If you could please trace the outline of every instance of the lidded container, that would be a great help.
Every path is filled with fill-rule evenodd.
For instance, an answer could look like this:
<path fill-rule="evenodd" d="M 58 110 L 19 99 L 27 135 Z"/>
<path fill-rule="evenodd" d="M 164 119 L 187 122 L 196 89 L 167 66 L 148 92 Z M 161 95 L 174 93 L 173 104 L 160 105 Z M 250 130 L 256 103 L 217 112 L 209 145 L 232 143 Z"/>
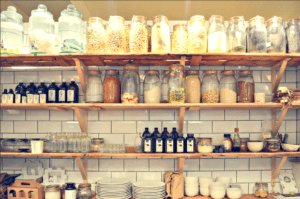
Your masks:
<path fill-rule="evenodd" d="M 120 101 L 120 93 L 121 85 L 118 75 L 119 77 L 119 71 L 117 70 L 106 70 L 105 73 L 105 77 L 103 85 L 103 102 L 106 103 L 119 103 Z"/>
<path fill-rule="evenodd" d="M 220 103 L 236 103 L 237 98 L 236 87 L 235 72 L 231 70 L 227 70 L 229 71 L 223 71 L 221 72 L 220 85 Z"/>
<path fill-rule="evenodd" d="M 39 4 L 37 9 L 31 11 L 31 15 L 29 19 L 29 53 L 34 54 L 43 54 L 47 53 L 49 54 L 54 53 L 55 37 L 54 21 L 52 13 L 48 11 L 46 5 L 42 4 Z"/>
<path fill-rule="evenodd" d="M 170 41 L 170 29 L 168 23 L 168 19 L 167 17 L 162 15 L 158 15 L 152 19 L 154 25 L 152 26 L 151 39 L 151 52 L 154 53 L 170 53 L 170 46 L 171 48 Z"/>
<path fill-rule="evenodd" d="M 238 74 L 239 75 L 237 85 L 237 102 L 242 103 L 249 103 L 254 102 L 254 82 L 253 75 L 252 71 L 239 71 Z"/>
<path fill-rule="evenodd" d="M 3 151 L 8 152 L 16 152 L 18 151 L 18 147 L 17 144 L 16 139 L 5 139 L 7 140 L 3 140 L 2 143 L 2 147 Z"/>
<path fill-rule="evenodd" d="M 159 74 L 159 72 L 155 70 L 145 71 L 145 77 L 143 86 L 144 94 L 144 103 L 160 103 L 161 101 L 161 84 Z"/>
<path fill-rule="evenodd" d="M 207 52 L 207 32 L 205 24 L 205 17 L 201 15 L 196 15 L 192 17 L 191 17 L 189 22 L 188 33 L 188 52 L 191 53 L 200 53 Z"/>
<path fill-rule="evenodd" d="M 146 26 L 147 20 L 144 16 L 134 15 L 132 19 L 132 23 L 130 31 L 129 39 L 129 43 L 130 53 L 147 53 L 148 51 L 148 31 Z"/>
<path fill-rule="evenodd" d="M 188 70 L 190 71 L 186 71 L 186 103 L 200 103 L 201 93 L 200 94 L 200 89 L 201 85 L 199 77 L 199 71 L 195 70 Z"/>
<path fill-rule="evenodd" d="M 100 147 L 100 145 L 104 143 L 104 139 L 102 138 L 94 138 L 91 140 L 91 144 L 92 152 L 98 152 L 98 151 Z"/>
<path fill-rule="evenodd" d="M 129 42 L 130 34 L 130 29 L 131 25 L 127 24 L 129 25 L 125 25 L 125 29 L 126 41 L 126 48 L 125 52 L 128 53 L 130 52 Z"/>
<path fill-rule="evenodd" d="M 219 83 L 217 75 L 217 71 L 213 70 L 207 70 L 203 72 L 203 76 L 201 89 L 202 101 L 204 103 L 218 103 L 219 101 Z"/>
<path fill-rule="evenodd" d="M 169 87 L 168 98 L 170 103 L 185 103 L 186 99 L 186 80 L 184 70 L 184 66 L 182 65 L 178 65 L 174 64 L 169 67 L 169 74 L 168 83 Z"/>
<path fill-rule="evenodd" d="M 84 184 L 79 184 L 78 188 L 78 192 L 77 197 L 79 199 L 91 199 L 92 197 L 91 184 L 87 183 L 82 183 Z"/>
<path fill-rule="evenodd" d="M 58 151 L 59 153 L 63 153 L 67 152 L 68 148 L 68 140 L 66 134 L 67 133 L 61 133 L 59 137 L 58 135 Z"/>
<path fill-rule="evenodd" d="M 106 30 L 106 52 L 109 53 L 125 53 L 126 51 L 126 39 L 125 22 L 124 18 L 119 16 L 110 16 L 109 20 L 109 24 Z"/>
<path fill-rule="evenodd" d="M 135 66 L 129 66 L 131 65 L 123 67 L 123 73 L 121 83 L 121 99 L 122 103 L 129 104 L 134 104 L 138 103 L 139 99 L 140 78 L 139 75 L 138 70 L 139 72 L 139 67 Z"/>
<path fill-rule="evenodd" d="M 29 139 L 18 139 L 17 142 L 17 147 L 19 151 L 26 150 L 30 151 L 31 149 L 31 140 Z"/>
<path fill-rule="evenodd" d="M 86 87 L 86 97 L 85 101 L 88 103 L 102 103 L 103 101 L 103 86 L 101 77 L 101 73 L 100 71 L 92 70 L 87 72 Z"/>
<path fill-rule="evenodd" d="M 185 24 L 177 24 L 173 26 L 173 31 L 172 35 L 171 44 L 172 53 L 187 53 L 188 51 L 188 35 L 187 28 Z"/>
<path fill-rule="evenodd" d="M 268 183 L 264 182 L 256 182 L 253 191 L 255 197 L 266 198 L 268 195 Z"/>
<path fill-rule="evenodd" d="M 20 14 L 16 12 L 16 8 L 13 6 L 9 6 L 6 8 L 8 9 L 1 12 L 1 54 L 22 54 L 23 52 L 23 41 L 24 33 L 23 22 L 23 18 Z"/>
<path fill-rule="evenodd" d="M 209 20 L 208 39 L 208 52 L 221 53 L 226 52 L 226 29 L 224 23 L 224 17 L 217 15 L 212 15 Z"/>
<path fill-rule="evenodd" d="M 83 132 L 81 138 L 81 152 L 86 153 L 91 152 L 91 147 L 92 143 L 91 143 L 92 141 L 91 136 L 90 138 L 87 132 Z"/>
<path fill-rule="evenodd" d="M 267 32 L 265 24 L 265 20 L 264 18 L 260 16 L 256 16 L 256 17 L 251 18 L 248 23 L 249 23 L 249 35 L 248 39 L 249 41 L 248 52 L 253 53 L 266 53 L 267 51 Z"/>
<path fill-rule="evenodd" d="M 240 53 L 245 53 L 246 51 L 246 30 L 244 24 L 244 17 L 242 16 L 234 16 L 236 17 L 231 17 L 229 20 L 229 26 L 227 29 L 227 52 L 231 53 L 235 52 Z"/>
<path fill-rule="evenodd" d="M 59 185 L 55 184 L 53 185 L 47 185 L 45 188 L 45 199 L 61 199 L 61 187 Z"/>
<path fill-rule="evenodd" d="M 265 140 L 266 146 L 265 150 L 269 152 L 276 152 L 280 151 L 281 141 L 279 138 L 266 138 Z"/>
<path fill-rule="evenodd" d="M 289 53 L 300 53 L 300 18 L 297 18 L 289 20 L 287 31 L 287 35 L 288 45 Z"/>
<path fill-rule="evenodd" d="M 168 99 L 169 85 L 168 86 L 169 71 L 167 70 L 165 71 L 163 71 L 162 76 L 162 103 L 168 103 Z"/>
<path fill-rule="evenodd" d="M 274 17 L 269 19 L 267 22 L 268 26 L 267 27 L 267 52 L 270 53 L 285 53 L 286 51 L 286 36 L 285 29 L 283 25 L 283 21 L 281 17 L 278 17 L 274 16 Z"/>
<path fill-rule="evenodd" d="M 86 38 L 86 43 L 87 41 L 86 48 L 86 53 L 104 53 L 105 51 L 105 35 L 104 20 L 100 19 L 102 18 L 94 17 L 90 17 L 92 18 L 89 18 L 87 23 Z"/>
<path fill-rule="evenodd" d="M 214 148 L 214 146 L 212 144 L 212 138 L 199 138 L 198 141 L 197 146 L 199 154 L 200 153 L 212 153 Z"/>

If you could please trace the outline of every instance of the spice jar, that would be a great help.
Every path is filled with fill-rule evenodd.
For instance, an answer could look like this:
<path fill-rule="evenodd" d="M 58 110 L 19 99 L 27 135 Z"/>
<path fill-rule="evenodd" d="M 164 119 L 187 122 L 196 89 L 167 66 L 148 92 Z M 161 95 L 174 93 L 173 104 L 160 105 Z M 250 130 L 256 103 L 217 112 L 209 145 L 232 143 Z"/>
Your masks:
<path fill-rule="evenodd" d="M 188 52 L 191 53 L 200 53 L 207 52 L 207 32 L 205 24 L 205 17 L 201 15 L 196 15 L 192 17 L 191 17 L 189 22 L 188 33 Z"/>
<path fill-rule="evenodd" d="M 86 103 L 102 103 L 103 101 L 103 86 L 101 76 L 101 72 L 99 71 L 92 70 L 87 72 L 86 87 L 86 100 L 85 98 Z"/>
<path fill-rule="evenodd" d="M 173 26 L 173 31 L 172 35 L 171 44 L 172 53 L 187 53 L 188 51 L 188 34 L 186 25 L 182 24 L 177 24 Z"/>
<path fill-rule="evenodd" d="M 109 53 L 125 53 L 126 51 L 126 38 L 125 21 L 123 17 L 117 16 L 110 16 L 109 21 L 109 25 L 107 29 L 106 30 L 106 52 Z"/>
<path fill-rule="evenodd" d="M 134 15 L 132 19 L 132 23 L 130 31 L 129 41 L 130 53 L 147 53 L 148 51 L 148 29 L 147 31 L 146 24 L 147 20 L 144 16 L 140 16 Z"/>
<path fill-rule="evenodd" d="M 224 17 L 217 15 L 212 15 L 209 20 L 210 26 L 209 24 L 208 35 L 208 52 L 209 52 L 219 53 L 226 52 L 226 29 L 224 23 Z"/>
<path fill-rule="evenodd" d="M 91 184 L 87 183 L 83 183 L 85 184 L 79 184 L 78 189 L 78 199 L 91 199 L 92 197 Z"/>
<path fill-rule="evenodd" d="M 254 84 L 253 75 L 252 71 L 240 71 L 238 72 L 239 78 L 238 76 L 237 94 L 237 101 L 240 103 L 250 103 L 254 102 Z"/>
<path fill-rule="evenodd" d="M 203 103 L 218 103 L 219 99 L 219 84 L 217 75 L 217 71 L 213 70 L 207 70 L 203 72 L 204 74 L 202 82 L 202 86 L 201 90 L 202 100 Z"/>
<path fill-rule="evenodd" d="M 168 81 L 169 89 L 168 98 L 170 103 L 185 103 L 186 97 L 186 82 L 184 70 L 184 66 L 174 64 L 169 67 L 169 77 Z"/>
<path fill-rule="evenodd" d="M 210 138 L 199 138 L 198 141 L 197 146 L 199 154 L 200 153 L 211 153 L 213 152 L 214 146 L 212 144 L 212 139 Z"/>
<path fill-rule="evenodd" d="M 151 52 L 151 33 L 152 27 L 150 25 L 147 25 L 146 29 L 147 27 L 148 37 L 148 51 L 146 52 Z"/>
<path fill-rule="evenodd" d="M 236 87 L 235 72 L 231 70 L 227 70 L 229 71 L 223 71 L 221 72 L 220 85 L 220 103 L 236 103 L 237 98 Z"/>
<path fill-rule="evenodd" d="M 168 98 L 169 84 L 168 86 L 169 71 L 167 70 L 165 71 L 163 71 L 162 76 L 162 103 L 168 103 Z"/>
<path fill-rule="evenodd" d="M 241 138 L 240 141 L 240 152 L 247 152 L 248 149 L 247 144 L 248 140 L 249 142 L 249 138 Z"/>
<path fill-rule="evenodd" d="M 75 185 L 75 183 L 66 183 L 65 194 L 65 199 L 76 199 L 76 194 L 77 196 L 76 191 L 77 191 Z"/>
<path fill-rule="evenodd" d="M 98 152 L 98 151 L 100 147 L 100 145 L 104 143 L 104 139 L 102 138 L 93 138 L 91 141 L 91 146 L 92 152 Z"/>
<path fill-rule="evenodd" d="M 249 43 L 248 52 L 253 53 L 266 53 L 267 51 L 267 31 L 265 25 L 265 20 L 264 18 L 260 16 L 256 16 L 249 20 Z"/>
<path fill-rule="evenodd" d="M 122 103 L 129 104 L 134 104 L 138 103 L 139 99 L 139 93 L 140 83 L 139 72 L 138 74 L 139 67 L 135 66 L 127 66 L 123 67 L 123 72 L 121 84 L 121 97 Z"/>
<path fill-rule="evenodd" d="M 190 71 L 186 71 L 186 102 L 189 103 L 200 103 L 200 96 L 201 98 L 200 89 L 201 84 L 200 82 L 199 75 L 199 71 L 193 70 L 188 70 Z"/>
<path fill-rule="evenodd" d="M 300 18 L 297 18 L 289 20 L 287 31 L 288 49 L 290 54 L 291 53 L 300 53 Z"/>
<path fill-rule="evenodd" d="M 126 48 L 125 52 L 128 53 L 130 52 L 129 44 L 130 32 L 130 27 L 131 27 L 128 23 L 126 26 L 125 24 L 125 28 L 126 42 Z"/>
<path fill-rule="evenodd" d="M 119 71 L 117 70 L 108 70 L 106 71 L 105 72 L 105 77 L 103 85 L 103 102 L 106 103 L 119 103 L 120 101 L 120 86 L 121 88 L 119 77 Z"/>
<path fill-rule="evenodd" d="M 143 86 L 144 94 L 144 103 L 160 103 L 161 101 L 161 84 L 159 74 L 159 72 L 157 71 L 151 70 L 153 71 L 146 71 L 145 73 L 145 77 Z"/>
<path fill-rule="evenodd" d="M 58 142 L 57 140 L 58 144 L 58 151 L 59 153 L 63 153 L 67 152 L 68 141 L 67 138 L 66 133 L 61 133 L 58 137 Z"/>
<path fill-rule="evenodd" d="M 255 197 L 266 198 L 268 195 L 268 183 L 264 182 L 256 182 L 253 191 Z"/>
<path fill-rule="evenodd" d="M 267 138 L 266 140 L 265 138 L 266 146 L 265 150 L 269 152 L 276 152 L 280 151 L 281 141 L 279 138 Z"/>
<path fill-rule="evenodd" d="M 55 184 L 56 185 L 47 185 L 45 188 L 45 199 L 61 199 L 61 188 L 60 186 Z"/>
<path fill-rule="evenodd" d="M 244 17 L 242 16 L 234 16 L 236 17 L 231 17 L 229 20 L 229 26 L 227 29 L 227 52 L 231 53 L 235 52 L 240 53 L 245 53 L 246 51 L 246 30 L 244 24 Z"/>
<path fill-rule="evenodd" d="M 86 46 L 86 53 L 104 53 L 105 51 L 105 37 L 104 20 L 100 19 L 102 18 L 94 17 L 90 17 L 92 18 L 89 18 L 87 23 L 86 38 L 87 43 Z"/>
<path fill-rule="evenodd" d="M 158 15 L 152 19 L 154 25 L 152 26 L 151 39 L 151 52 L 154 53 L 170 53 L 170 46 L 171 48 L 170 41 L 170 29 L 168 25 L 168 19 L 167 17 L 162 15 Z"/>
<path fill-rule="evenodd" d="M 283 21 L 281 17 L 278 17 L 274 16 L 274 17 L 268 20 L 267 22 L 268 26 L 267 27 L 267 52 L 270 53 L 285 53 L 286 51 L 286 35 L 285 30 L 283 26 Z"/>

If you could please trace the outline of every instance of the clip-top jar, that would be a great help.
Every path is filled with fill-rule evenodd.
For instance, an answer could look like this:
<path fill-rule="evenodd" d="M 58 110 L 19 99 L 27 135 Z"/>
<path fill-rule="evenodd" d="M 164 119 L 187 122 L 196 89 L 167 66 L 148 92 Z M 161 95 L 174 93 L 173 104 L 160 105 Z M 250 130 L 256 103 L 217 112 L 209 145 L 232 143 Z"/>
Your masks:
<path fill-rule="evenodd" d="M 145 76 L 143 88 L 144 92 L 144 103 L 160 103 L 161 101 L 161 84 L 160 80 L 159 73 L 158 71 L 153 70 L 151 71 L 147 71 L 145 72 Z"/>
<path fill-rule="evenodd" d="M 126 51 L 126 38 L 125 21 L 123 17 L 119 16 L 110 16 L 109 20 L 109 24 L 107 29 L 106 30 L 106 52 L 109 53 L 125 53 Z"/>
<path fill-rule="evenodd" d="M 101 76 L 101 72 L 99 71 L 92 70 L 87 72 L 86 87 L 86 99 L 85 99 L 87 103 L 102 103 L 103 101 L 103 86 Z"/>
<path fill-rule="evenodd" d="M 210 19 L 209 20 L 210 26 L 209 24 L 208 35 L 208 52 L 212 52 L 219 53 L 226 52 L 226 29 L 224 23 L 224 17 L 217 15 L 212 15 Z"/>
<path fill-rule="evenodd" d="M 217 71 L 213 70 L 207 70 L 203 72 L 204 74 L 201 88 L 202 102 L 205 103 L 218 103 L 219 101 L 219 84 L 217 75 Z"/>
<path fill-rule="evenodd" d="M 167 70 L 165 71 L 163 71 L 162 76 L 162 103 L 168 103 L 168 99 L 169 85 L 168 86 L 169 71 Z"/>
<path fill-rule="evenodd" d="M 188 51 L 188 34 L 186 25 L 182 24 L 177 24 L 173 26 L 173 31 L 171 41 L 171 45 L 172 53 L 187 53 Z"/>
<path fill-rule="evenodd" d="M 94 17 L 90 17 L 92 18 L 89 18 L 87 23 L 86 38 L 87 43 L 86 48 L 86 53 L 104 53 L 105 51 L 105 37 L 104 20 L 100 19 L 102 18 Z"/>
<path fill-rule="evenodd" d="M 270 53 L 285 53 L 286 51 L 286 37 L 285 30 L 283 26 L 283 21 L 281 17 L 278 17 L 274 16 L 274 17 L 268 20 L 267 23 L 268 24 L 267 29 L 267 52 Z"/>
<path fill-rule="evenodd" d="M 170 29 L 168 23 L 168 19 L 167 17 L 162 15 L 158 15 L 152 19 L 154 25 L 152 26 L 151 39 L 152 40 L 151 45 L 152 50 L 150 51 L 153 53 L 170 53 L 170 46 L 171 48 L 170 41 Z"/>
<path fill-rule="evenodd" d="M 78 189 L 78 199 L 91 199 L 92 197 L 91 184 L 87 183 L 82 183 L 84 184 L 79 184 Z"/>
<path fill-rule="evenodd" d="M 237 91 L 237 101 L 240 103 L 249 103 L 254 102 L 254 84 L 253 75 L 252 71 L 240 71 L 238 72 L 239 78 L 238 76 Z"/>
<path fill-rule="evenodd" d="M 188 52 L 191 53 L 200 53 L 207 52 L 207 32 L 205 24 L 205 17 L 201 15 L 196 15 L 192 17 L 191 17 L 189 22 L 188 33 Z"/>
<path fill-rule="evenodd" d="M 199 77 L 199 71 L 195 70 L 188 70 L 190 71 L 186 71 L 186 102 L 189 103 L 200 103 L 200 99 L 201 95 L 200 90 L 201 85 Z"/>
<path fill-rule="evenodd" d="M 244 17 L 242 16 L 234 16 L 236 17 L 231 17 L 229 20 L 229 26 L 227 29 L 227 52 L 231 53 L 234 52 L 241 53 L 245 53 L 246 51 L 246 30 L 244 24 Z"/>
<path fill-rule="evenodd" d="M 186 82 L 184 70 L 184 66 L 182 65 L 178 65 L 174 64 L 169 67 L 169 77 L 168 81 L 169 89 L 168 98 L 170 103 L 185 103 L 186 99 Z"/>
<path fill-rule="evenodd" d="M 109 70 L 105 71 L 105 77 L 103 85 L 103 102 L 106 103 L 119 103 L 120 101 L 120 89 L 121 85 L 118 75 L 119 77 L 119 71 L 117 70 Z"/>
<path fill-rule="evenodd" d="M 289 53 L 300 53 L 300 18 L 297 18 L 289 20 L 289 25 L 287 29 L 287 35 L 288 45 Z"/>
<path fill-rule="evenodd" d="M 268 183 L 264 182 L 256 182 L 253 191 L 255 197 L 266 198 L 268 195 Z"/>
<path fill-rule="evenodd" d="M 134 15 L 132 19 L 132 23 L 130 31 L 129 42 L 130 53 L 147 53 L 148 51 L 148 31 L 146 27 L 147 20 L 144 16 L 140 16 Z"/>
<path fill-rule="evenodd" d="M 45 188 L 45 199 L 61 199 L 61 188 L 60 186 L 55 184 L 56 185 L 47 185 Z"/>
<path fill-rule="evenodd" d="M 121 83 L 121 97 L 122 103 L 129 104 L 134 104 L 138 103 L 139 99 L 139 93 L 140 83 L 139 72 L 138 74 L 139 67 L 135 66 L 127 66 L 123 67 L 123 73 Z"/>
<path fill-rule="evenodd" d="M 249 41 L 248 52 L 253 53 L 263 53 L 267 52 L 267 32 L 265 24 L 265 20 L 264 18 L 260 16 L 256 16 L 256 17 L 251 18 L 248 23 L 249 23 Z"/>
<path fill-rule="evenodd" d="M 237 98 L 236 87 L 235 72 L 231 70 L 227 70 L 229 71 L 223 71 L 221 72 L 220 87 L 220 103 L 236 103 Z"/>

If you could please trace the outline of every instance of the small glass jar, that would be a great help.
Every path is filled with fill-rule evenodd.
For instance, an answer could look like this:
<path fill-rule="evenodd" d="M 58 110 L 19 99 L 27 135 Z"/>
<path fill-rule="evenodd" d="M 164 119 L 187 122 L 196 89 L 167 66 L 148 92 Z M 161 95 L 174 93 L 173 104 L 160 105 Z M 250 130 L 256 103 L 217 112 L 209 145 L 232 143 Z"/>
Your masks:
<path fill-rule="evenodd" d="M 188 34 L 186 25 L 182 24 L 177 24 L 173 26 L 173 31 L 172 35 L 171 44 L 172 53 L 187 53 L 188 51 Z"/>
<path fill-rule="evenodd" d="M 264 182 L 256 182 L 253 191 L 255 197 L 266 198 L 268 195 L 268 183 Z"/>
<path fill-rule="evenodd" d="M 231 17 L 229 20 L 229 26 L 227 29 L 227 52 L 232 53 L 245 53 L 246 51 L 246 30 L 244 24 L 244 17 L 242 16 L 234 16 L 236 17 Z"/>
<path fill-rule="evenodd" d="M 58 138 L 57 133 L 53 133 L 51 134 L 50 145 L 51 145 L 50 148 L 50 152 L 53 153 L 54 153 L 58 152 Z"/>
<path fill-rule="evenodd" d="M 281 141 L 279 138 L 266 138 L 265 140 L 266 146 L 265 150 L 269 152 L 276 152 L 280 151 Z"/>
<path fill-rule="evenodd" d="M 140 78 L 138 73 L 139 67 L 135 66 L 134 66 L 127 66 L 123 67 L 123 72 L 121 84 L 121 97 L 122 103 L 129 104 L 134 104 L 138 103 L 139 99 Z"/>
<path fill-rule="evenodd" d="M 92 70 L 87 72 L 86 87 L 86 97 L 85 99 L 86 103 L 102 103 L 103 101 L 103 86 L 101 76 L 101 72 L 99 71 Z"/>
<path fill-rule="evenodd" d="M 145 26 L 147 27 L 148 37 L 148 51 L 146 52 L 151 52 L 151 33 L 152 27 L 149 25 Z"/>
<path fill-rule="evenodd" d="M 161 101 L 161 84 L 159 74 L 159 72 L 157 71 L 151 70 L 153 71 L 146 71 L 145 73 L 145 77 L 143 86 L 144 94 L 144 103 L 160 103 Z"/>
<path fill-rule="evenodd" d="M 205 24 L 205 17 L 201 15 L 196 15 L 192 17 L 191 17 L 189 22 L 188 33 L 188 52 L 191 53 L 202 53 L 207 52 L 207 32 Z"/>
<path fill-rule="evenodd" d="M 100 145 L 104 143 L 104 139 L 102 138 L 93 138 L 91 142 L 92 153 L 93 152 L 98 152 L 98 151 L 100 147 Z"/>
<path fill-rule="evenodd" d="M 68 146 L 68 142 L 67 138 L 66 133 L 61 133 L 59 137 L 58 135 L 58 151 L 59 153 L 63 153 L 67 152 L 68 147 L 66 146 Z"/>
<path fill-rule="evenodd" d="M 81 144 L 82 133 L 81 132 L 77 132 L 76 134 L 75 132 L 75 143 L 73 144 L 75 144 L 74 148 L 74 152 L 81 152 L 82 150 L 82 144 L 81 146 L 82 142 Z"/>
<path fill-rule="evenodd" d="M 217 75 L 217 71 L 213 70 L 208 70 L 203 72 L 203 77 L 201 89 L 202 101 L 204 103 L 218 103 L 219 101 L 219 83 Z"/>
<path fill-rule="evenodd" d="M 223 148 L 224 146 L 224 151 L 225 153 L 232 152 L 233 146 L 233 142 L 231 138 L 231 135 L 229 134 L 224 134 L 224 138 L 222 142 Z"/>
<path fill-rule="evenodd" d="M 239 78 L 238 76 L 237 91 L 237 101 L 240 103 L 250 103 L 254 102 L 254 82 L 253 75 L 252 71 L 240 71 L 238 72 Z"/>
<path fill-rule="evenodd" d="M 130 36 L 130 29 L 131 25 L 127 24 L 126 26 L 125 24 L 125 29 L 126 41 L 125 39 L 126 43 L 126 47 L 125 52 L 128 53 L 130 52 L 129 42 Z"/>
<path fill-rule="evenodd" d="M 185 103 L 186 99 L 186 80 L 184 70 L 184 66 L 182 65 L 178 65 L 174 64 L 169 67 L 169 76 L 168 83 L 169 87 L 168 98 L 170 103 Z"/>
<path fill-rule="evenodd" d="M 267 52 L 270 53 L 285 53 L 286 51 L 286 35 L 285 30 L 283 26 L 283 21 L 281 17 L 278 17 L 274 16 L 274 17 L 268 20 L 267 22 L 268 26 L 267 27 Z"/>
<path fill-rule="evenodd" d="M 61 188 L 60 186 L 55 184 L 56 185 L 47 185 L 45 188 L 45 199 L 61 199 Z"/>
<path fill-rule="evenodd" d="M 168 86 L 169 71 L 167 70 L 165 71 L 163 71 L 162 76 L 162 103 L 168 103 L 168 98 L 169 84 Z"/>
<path fill-rule="evenodd" d="M 89 18 L 87 23 L 86 38 L 86 43 L 87 41 L 86 48 L 86 53 L 105 53 L 105 37 L 104 20 L 100 19 L 102 18 L 94 17 L 90 17 L 92 18 Z"/>
<path fill-rule="evenodd" d="M 29 139 L 18 139 L 17 142 L 17 146 L 18 150 L 22 152 L 22 151 L 25 152 L 30 152 L 31 148 L 31 140 Z"/>
<path fill-rule="evenodd" d="M 129 41 L 130 53 L 147 53 L 148 51 L 148 31 L 146 27 L 147 20 L 144 16 L 140 16 L 134 15 L 132 19 L 132 25 L 131 25 Z"/>
<path fill-rule="evenodd" d="M 208 35 L 208 52 L 217 53 L 225 53 L 226 51 L 226 29 L 224 23 L 224 17 L 217 15 L 212 15 L 210 19 L 209 20 L 210 26 L 209 24 Z"/>
<path fill-rule="evenodd" d="M 199 77 L 199 71 L 195 70 L 188 70 L 190 71 L 186 71 L 186 103 L 200 103 L 200 99 L 201 95 L 200 89 L 201 85 Z"/>
<path fill-rule="evenodd" d="M 0 138 L 0 151 L 4 151 L 3 146 L 3 144 L 6 140 L 7 139 Z"/>
<path fill-rule="evenodd" d="M 83 183 L 85 184 L 79 184 L 78 189 L 78 195 L 77 195 L 78 197 L 76 198 L 81 199 L 92 199 L 92 197 L 91 184 L 87 183 Z"/>
<path fill-rule="evenodd" d="M 5 140 L 1 143 L 3 143 L 3 151 L 8 152 L 17 152 L 18 150 L 17 143 L 16 139 L 9 139 Z"/>
<path fill-rule="evenodd" d="M 117 70 L 106 70 L 105 73 L 105 77 L 103 85 L 103 102 L 106 103 L 119 103 L 120 101 L 120 94 L 121 84 L 119 78 L 119 71 Z"/>
<path fill-rule="evenodd" d="M 289 53 L 300 53 L 300 18 L 297 18 L 289 20 L 287 31 L 287 35 L 288 45 Z"/>
<path fill-rule="evenodd" d="M 227 70 L 229 71 L 223 71 L 221 72 L 220 85 L 220 103 L 236 103 L 237 98 L 236 87 L 235 72 L 231 70 Z"/>
<path fill-rule="evenodd" d="M 214 146 L 212 144 L 212 138 L 199 138 L 198 141 L 197 146 L 199 154 L 200 153 L 212 153 L 214 148 Z"/>
<path fill-rule="evenodd" d="M 76 133 L 69 133 L 68 138 L 68 152 L 75 152 L 75 145 L 76 137 Z"/>
<path fill-rule="evenodd" d="M 248 23 L 249 23 L 249 43 L 248 52 L 253 53 L 266 53 L 267 51 L 267 32 L 265 24 L 265 20 L 264 18 L 260 16 L 256 16 L 256 17 L 251 18 Z"/>
<path fill-rule="evenodd" d="M 249 138 L 241 138 L 240 141 L 240 152 L 247 152 L 248 149 L 247 144 L 248 140 L 249 142 Z"/>
<path fill-rule="evenodd" d="M 126 38 L 125 21 L 123 17 L 117 16 L 110 16 L 108 29 L 107 27 L 106 32 L 106 53 L 125 53 L 126 51 Z"/>
<path fill-rule="evenodd" d="M 88 133 L 84 132 L 83 131 L 81 138 L 81 152 L 83 153 L 87 153 L 91 152 L 91 137 L 89 137 Z"/>
<path fill-rule="evenodd" d="M 158 15 L 152 19 L 154 25 L 152 26 L 151 39 L 151 52 L 154 53 L 170 53 L 170 46 L 171 48 L 170 41 L 170 29 L 168 23 L 168 19 L 167 17 L 162 15 Z"/>

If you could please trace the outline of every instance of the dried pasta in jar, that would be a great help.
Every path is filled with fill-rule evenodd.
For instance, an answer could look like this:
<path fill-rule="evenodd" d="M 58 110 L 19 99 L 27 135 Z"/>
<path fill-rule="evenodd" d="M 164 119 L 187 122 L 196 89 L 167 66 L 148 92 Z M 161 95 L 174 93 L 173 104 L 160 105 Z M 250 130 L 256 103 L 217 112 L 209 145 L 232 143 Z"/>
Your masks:
<path fill-rule="evenodd" d="M 124 18 L 123 18 L 119 16 L 111 16 L 109 20 L 109 25 L 106 31 L 106 52 L 109 53 L 125 53 L 126 51 L 126 39 L 125 22 Z"/>
<path fill-rule="evenodd" d="M 148 51 L 148 31 L 146 27 L 146 24 L 147 20 L 145 17 L 141 16 L 133 16 L 132 21 L 132 25 L 130 30 L 129 43 L 130 53 L 147 53 Z"/>
<path fill-rule="evenodd" d="M 188 52 L 191 53 L 200 53 L 207 52 L 207 32 L 205 24 L 205 17 L 201 15 L 196 15 L 192 17 L 191 17 L 189 22 L 188 35 Z"/>
<path fill-rule="evenodd" d="M 96 17 L 93 17 L 88 19 L 87 32 L 86 31 L 87 39 L 86 53 L 104 53 L 105 51 L 105 30 L 103 25 L 104 21 L 100 18 Z"/>
<path fill-rule="evenodd" d="M 187 53 L 188 51 L 188 35 L 186 25 L 182 24 L 177 24 L 173 26 L 173 31 L 171 43 L 172 43 L 172 52 L 175 53 Z"/>

